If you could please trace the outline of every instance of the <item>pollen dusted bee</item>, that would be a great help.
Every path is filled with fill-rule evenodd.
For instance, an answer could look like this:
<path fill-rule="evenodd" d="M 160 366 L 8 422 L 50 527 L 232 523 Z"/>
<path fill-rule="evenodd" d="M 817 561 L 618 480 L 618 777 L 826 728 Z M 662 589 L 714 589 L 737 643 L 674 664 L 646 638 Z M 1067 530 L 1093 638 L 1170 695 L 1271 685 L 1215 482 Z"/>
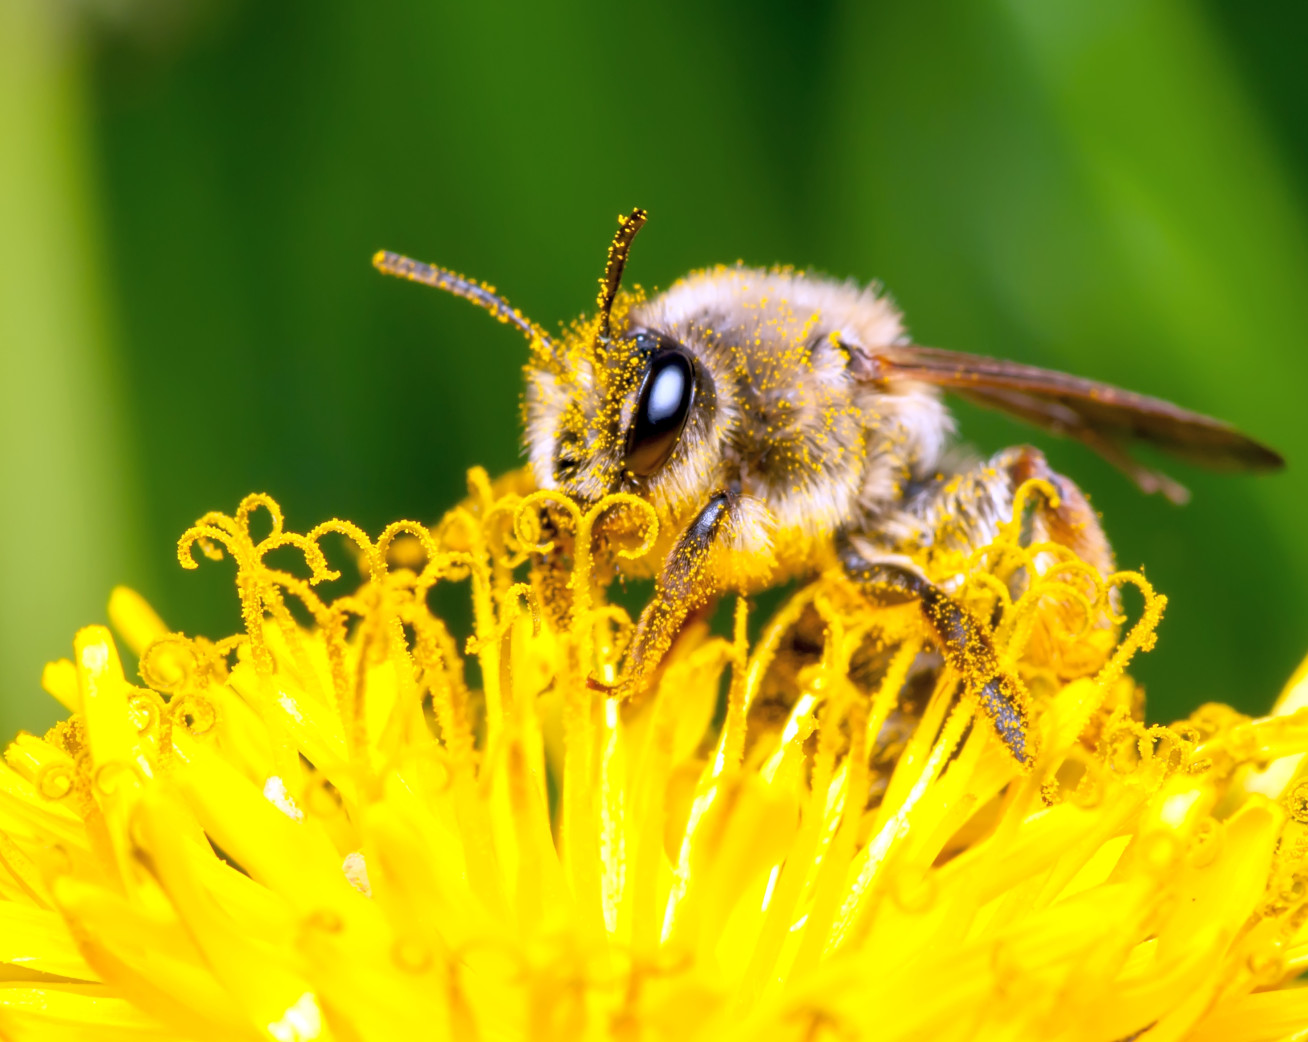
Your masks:
<path fill-rule="evenodd" d="M 536 486 L 561 490 L 584 505 L 621 490 L 647 498 L 661 519 L 656 594 L 639 621 L 624 673 L 624 687 L 635 694 L 646 685 L 688 614 L 725 589 L 749 591 L 837 563 L 874 601 L 915 601 L 944 659 L 964 678 L 1012 755 L 1025 765 L 1033 756 L 1023 689 L 999 662 L 982 621 L 914 565 L 914 552 L 937 544 L 963 550 L 988 544 L 1013 510 L 1014 492 L 1028 478 L 1044 478 L 1058 495 L 1034 508 L 1032 539 L 1062 544 L 1107 575 L 1113 555 L 1096 516 L 1073 481 L 1053 472 L 1035 447 L 1009 448 L 982 462 L 969 462 L 953 446 L 954 422 L 942 399 L 942 388 L 1084 443 L 1124 471 L 1143 490 L 1183 501 L 1185 489 L 1127 455 L 1126 443 L 1140 439 L 1205 465 L 1265 470 L 1282 465 L 1279 455 L 1219 421 L 1104 384 L 1019 364 L 915 345 L 907 339 L 901 315 L 879 290 L 790 270 L 724 266 L 693 273 L 652 298 L 618 291 L 631 243 L 647 216 L 637 209 L 620 221 L 601 283 L 597 316 L 554 339 L 486 287 L 445 270 L 383 252 L 373 259 L 380 270 L 463 296 L 520 329 L 532 342 L 525 399 L 526 443 Z"/>

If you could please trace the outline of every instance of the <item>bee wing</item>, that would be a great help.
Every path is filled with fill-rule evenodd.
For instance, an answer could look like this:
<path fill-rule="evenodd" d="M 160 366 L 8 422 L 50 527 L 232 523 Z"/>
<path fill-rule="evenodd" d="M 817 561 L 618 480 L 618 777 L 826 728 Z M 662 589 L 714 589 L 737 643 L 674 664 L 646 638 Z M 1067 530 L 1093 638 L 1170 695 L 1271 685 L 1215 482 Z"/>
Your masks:
<path fill-rule="evenodd" d="M 1181 408 L 1169 402 L 1080 377 L 1003 360 L 914 345 L 897 345 L 872 352 L 852 351 L 852 369 L 859 378 L 880 382 L 917 381 L 944 387 L 981 406 L 998 409 L 1052 433 L 1078 439 L 1124 472 L 1146 493 L 1159 491 L 1175 502 L 1184 502 L 1188 494 L 1182 485 L 1131 457 L 1126 447 L 1132 441 L 1145 441 L 1184 459 L 1215 469 L 1270 470 L 1284 466 L 1281 455 L 1219 420 Z"/>

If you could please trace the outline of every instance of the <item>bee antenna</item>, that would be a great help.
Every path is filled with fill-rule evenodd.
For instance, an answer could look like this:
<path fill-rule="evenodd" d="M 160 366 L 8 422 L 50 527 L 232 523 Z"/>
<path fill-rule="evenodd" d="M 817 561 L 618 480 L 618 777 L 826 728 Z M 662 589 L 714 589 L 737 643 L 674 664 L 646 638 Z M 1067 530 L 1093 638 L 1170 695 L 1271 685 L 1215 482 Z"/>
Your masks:
<path fill-rule="evenodd" d="M 610 341 L 610 319 L 612 307 L 620 286 L 623 271 L 629 255 L 632 242 L 647 219 L 647 211 L 636 207 L 628 216 L 619 216 L 619 227 L 609 248 L 605 271 L 600 283 L 600 290 L 597 300 L 600 316 L 597 343 L 605 344 Z"/>
<path fill-rule="evenodd" d="M 449 270 L 423 263 L 389 251 L 377 251 L 372 260 L 374 267 L 383 273 L 442 290 L 467 300 L 484 309 L 500 322 L 514 325 L 533 342 L 539 342 L 547 356 L 554 356 L 554 343 L 543 330 L 495 292 L 493 287 L 483 283 L 478 283 Z"/>

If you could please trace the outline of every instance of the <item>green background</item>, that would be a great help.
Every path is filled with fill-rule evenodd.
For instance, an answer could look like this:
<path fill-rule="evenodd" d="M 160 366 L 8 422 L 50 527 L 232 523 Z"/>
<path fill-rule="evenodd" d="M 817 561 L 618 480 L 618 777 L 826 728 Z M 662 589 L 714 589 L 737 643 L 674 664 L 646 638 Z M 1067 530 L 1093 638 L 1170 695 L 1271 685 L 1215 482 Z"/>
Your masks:
<path fill-rule="evenodd" d="M 921 342 L 1055 366 L 1160 395 L 1231 420 L 1285 452 L 1289 471 L 1264 479 L 1172 469 L 1195 493 L 1185 510 L 1144 496 L 1082 448 L 1036 438 L 1094 497 L 1125 566 L 1141 566 L 1171 600 L 1158 648 L 1137 666 L 1159 719 L 1211 698 L 1264 709 L 1308 646 L 1308 544 L 1302 533 L 1308 462 L 1307 407 L 1308 144 L 1302 7 L 1153 0 L 665 5 L 358 3 L 292 0 L 279 4 L 8 0 L 0 4 L 0 577 L 0 729 L 44 727 L 56 714 L 37 684 L 43 661 L 67 653 L 76 626 L 102 619 L 109 587 L 122 581 L 146 593 L 172 627 L 219 636 L 239 624 L 229 564 L 183 573 L 174 560 L 175 537 L 206 509 L 232 510 L 247 490 L 273 492 L 299 531 L 336 514 L 375 530 L 394 517 L 432 518 L 461 495 L 468 465 L 516 466 L 521 340 L 460 301 L 376 276 L 367 261 L 387 246 L 489 279 L 547 328 L 589 307 L 616 213 L 639 203 L 652 212 L 629 272 L 650 287 L 711 261 L 788 262 L 888 284 Z M 964 410 L 964 434 L 987 451 L 1031 436 L 1004 419 Z"/>

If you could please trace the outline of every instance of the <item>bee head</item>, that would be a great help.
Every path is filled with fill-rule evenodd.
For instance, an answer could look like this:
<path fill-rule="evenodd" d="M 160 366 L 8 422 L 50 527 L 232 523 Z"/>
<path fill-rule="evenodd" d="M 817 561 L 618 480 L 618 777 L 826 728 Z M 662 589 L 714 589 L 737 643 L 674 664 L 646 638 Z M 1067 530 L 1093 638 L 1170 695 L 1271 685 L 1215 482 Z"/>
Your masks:
<path fill-rule="evenodd" d="M 574 324 L 547 365 L 534 358 L 528 366 L 524 404 L 525 440 L 538 486 L 561 489 L 583 502 L 592 502 L 613 491 L 628 491 L 647 496 L 657 507 L 675 510 L 699 500 L 719 454 L 712 439 L 716 398 L 713 379 L 692 347 L 640 321 L 645 298 L 639 289 L 621 291 L 620 281 L 634 236 L 646 219 L 644 211 L 636 210 L 620 220 L 601 282 L 596 316 Z"/>
<path fill-rule="evenodd" d="M 485 284 L 387 252 L 376 254 L 374 264 L 383 272 L 445 290 L 469 300 L 522 331 L 531 342 L 523 407 L 526 446 L 538 487 L 561 489 L 586 504 L 618 490 L 647 495 L 656 507 L 678 509 L 701 498 L 721 456 L 719 424 L 715 423 L 714 380 L 693 350 L 669 334 L 643 325 L 637 317 L 644 299 L 639 290 L 622 291 L 621 280 L 632 242 L 648 216 L 641 208 L 621 217 L 610 247 L 593 317 L 576 322 L 559 338 L 551 337 Z"/>

